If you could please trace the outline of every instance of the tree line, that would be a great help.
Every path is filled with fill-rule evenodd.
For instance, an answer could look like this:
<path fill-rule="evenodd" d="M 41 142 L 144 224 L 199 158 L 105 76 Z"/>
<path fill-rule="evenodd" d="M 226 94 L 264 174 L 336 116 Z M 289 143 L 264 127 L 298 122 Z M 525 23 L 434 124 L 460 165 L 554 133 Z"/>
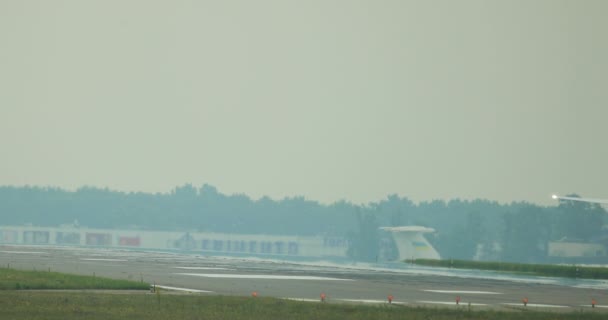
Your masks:
<path fill-rule="evenodd" d="M 22 187 L 6 186 L 0 187 L 0 225 L 24 225 L 55 226 L 76 221 L 81 225 L 93 228 L 134 228 L 138 229 L 260 234 L 317 235 L 348 238 L 350 245 L 348 253 L 354 260 L 375 261 L 381 255 L 391 258 L 395 251 L 390 236 L 377 229 L 382 226 L 416 225 L 434 228 L 436 233 L 426 236 L 443 258 L 525 262 L 548 262 L 548 243 L 552 241 L 605 242 L 608 235 L 601 227 L 607 223 L 608 216 L 601 206 L 584 202 L 563 201 L 553 206 L 544 206 L 523 202 L 504 204 L 488 200 L 439 200 L 414 203 L 406 197 L 391 195 L 379 201 L 366 204 L 356 204 L 346 201 L 324 204 L 297 196 L 276 200 L 266 197 L 254 200 L 243 194 L 225 195 L 209 184 L 197 187 L 187 183 L 167 193 L 118 192 L 106 188 L 84 187 L 71 191 L 50 187 Z"/>

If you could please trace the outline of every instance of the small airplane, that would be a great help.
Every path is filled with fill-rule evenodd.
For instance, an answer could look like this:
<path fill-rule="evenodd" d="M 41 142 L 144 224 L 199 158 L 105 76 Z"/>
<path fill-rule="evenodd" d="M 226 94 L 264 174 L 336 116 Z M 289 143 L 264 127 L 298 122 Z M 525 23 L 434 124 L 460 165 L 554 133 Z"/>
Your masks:
<path fill-rule="evenodd" d="M 552 199 L 559 200 L 568 200 L 584 202 L 593 203 L 604 204 L 608 204 L 608 200 L 602 199 L 583 198 L 573 197 L 559 196 L 554 194 L 553 196 L 552 194 Z"/>

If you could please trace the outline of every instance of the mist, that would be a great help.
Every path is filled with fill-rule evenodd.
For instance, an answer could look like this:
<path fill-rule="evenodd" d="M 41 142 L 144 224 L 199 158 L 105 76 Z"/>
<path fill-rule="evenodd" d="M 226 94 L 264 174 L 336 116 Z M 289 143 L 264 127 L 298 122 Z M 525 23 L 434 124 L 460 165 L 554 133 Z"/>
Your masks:
<path fill-rule="evenodd" d="M 399 257 L 394 237 L 378 228 L 392 226 L 423 226 L 436 231 L 425 236 L 443 259 L 454 259 L 537 263 L 558 262 L 600 262 L 607 257 L 603 251 L 590 253 L 580 252 L 574 256 L 567 256 L 549 248 L 560 243 L 601 244 L 606 234 L 603 228 L 608 216 L 602 206 L 587 203 L 564 201 L 553 206 L 543 206 L 522 202 L 506 204 L 480 199 L 470 201 L 455 199 L 451 200 L 414 203 L 406 197 L 391 195 L 378 201 L 359 205 L 344 201 L 324 204 L 298 196 L 275 200 L 265 196 L 255 201 L 245 194 L 225 194 L 209 184 L 198 187 L 188 184 L 174 188 L 171 193 L 127 193 L 84 186 L 75 192 L 54 188 L 0 186 L 1 243 L 12 243 L 9 233 L 12 225 L 24 227 L 23 235 L 39 227 L 54 227 L 67 226 L 72 230 L 92 229 L 123 230 L 124 235 L 117 237 L 116 244 L 135 249 L 140 246 L 139 234 L 149 232 L 171 232 L 175 242 L 170 245 L 159 241 L 161 249 L 176 249 L 207 254 L 231 254 L 248 255 L 245 246 L 251 246 L 252 240 L 261 246 L 250 255 L 265 253 L 280 259 L 297 259 L 304 249 L 298 241 L 319 240 L 319 244 L 332 249 L 324 254 L 354 261 L 383 262 L 404 259 L 410 257 Z M 112 245 L 112 234 L 104 241 L 97 239 L 87 245 Z M 37 243 L 31 234 L 32 244 L 49 244 L 48 235 Z M 196 233 L 207 235 L 200 239 L 194 239 Z"/>

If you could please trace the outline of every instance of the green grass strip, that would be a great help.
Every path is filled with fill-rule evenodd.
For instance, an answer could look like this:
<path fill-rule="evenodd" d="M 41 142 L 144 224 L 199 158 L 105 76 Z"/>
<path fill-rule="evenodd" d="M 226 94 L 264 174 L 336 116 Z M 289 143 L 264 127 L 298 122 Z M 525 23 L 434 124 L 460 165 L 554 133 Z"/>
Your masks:
<path fill-rule="evenodd" d="M 4 268 L 0 268 L 0 290 L 44 289 L 99 289 L 122 290 L 145 290 L 149 289 L 149 284 L 141 282 L 122 280 L 109 279 L 100 277 L 76 275 L 53 272 L 39 271 L 27 271 Z"/>
<path fill-rule="evenodd" d="M 509 311 L 457 308 L 406 307 L 397 305 L 361 305 L 290 301 L 272 298 L 260 297 L 256 298 L 246 297 L 195 295 L 169 295 L 164 292 L 157 294 L 146 293 L 136 294 L 102 294 L 84 293 L 80 294 L 61 292 L 3 291 L 0 295 L 0 305 L 3 319 L 59 319 L 63 320 L 78 319 L 144 319 L 148 320 L 163 319 L 203 319 L 207 320 L 224 319 L 318 319 L 347 319 L 351 320 L 364 319 L 432 319 L 436 320 L 459 319 L 488 319 L 507 320 L 514 319 L 552 320 L 581 319 L 606 319 L 606 313 L 596 309 L 576 310 L 569 312 L 545 312 L 516 309 Z"/>
<path fill-rule="evenodd" d="M 422 259 L 417 259 L 413 260 L 406 260 L 407 263 L 411 263 L 419 265 L 450 268 L 469 269 L 489 270 L 510 272 L 517 273 L 527 273 L 542 276 L 562 277 L 573 278 L 600 279 L 608 279 L 608 268 L 602 267 L 586 267 L 574 265 L 529 264 L 502 262 L 489 262 L 462 260 L 458 260 L 448 259 L 444 260 Z"/>

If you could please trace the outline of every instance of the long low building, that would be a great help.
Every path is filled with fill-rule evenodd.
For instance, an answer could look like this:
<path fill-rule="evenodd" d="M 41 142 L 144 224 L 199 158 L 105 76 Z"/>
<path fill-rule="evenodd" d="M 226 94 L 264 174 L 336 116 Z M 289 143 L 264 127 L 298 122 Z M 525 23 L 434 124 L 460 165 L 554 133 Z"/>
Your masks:
<path fill-rule="evenodd" d="M 107 229 L 97 229 L 72 226 L 50 227 L 22 226 L 0 226 L 0 244 L 46 245 L 67 246 L 81 246 L 134 249 L 157 250 L 177 250 L 193 252 L 209 255 L 271 256 L 276 258 L 293 259 L 303 258 L 310 259 L 347 259 L 348 240 L 342 237 L 322 236 L 306 236 L 243 234 L 135 230 Z M 405 238 L 401 235 L 395 237 L 401 258 L 412 258 L 435 256 L 436 252 L 421 234 L 430 230 L 413 229 L 406 233 L 412 236 Z"/>
<path fill-rule="evenodd" d="M 560 241 L 554 241 L 548 243 L 548 253 L 549 257 L 558 258 L 590 258 L 607 257 L 606 248 L 603 244 L 599 243 L 586 243 L 582 242 Z"/>

